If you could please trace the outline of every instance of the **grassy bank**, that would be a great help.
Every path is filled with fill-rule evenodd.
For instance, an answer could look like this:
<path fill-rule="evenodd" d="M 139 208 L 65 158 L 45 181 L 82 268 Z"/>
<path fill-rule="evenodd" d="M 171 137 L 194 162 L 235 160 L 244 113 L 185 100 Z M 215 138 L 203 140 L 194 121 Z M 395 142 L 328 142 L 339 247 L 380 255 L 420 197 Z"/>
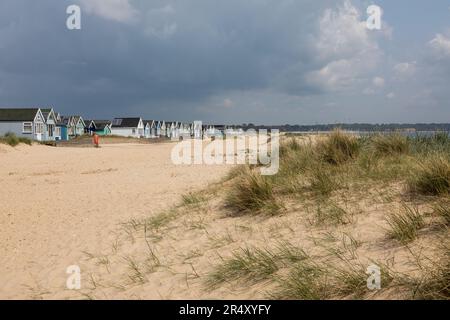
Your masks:
<path fill-rule="evenodd" d="M 358 137 L 337 130 L 330 135 L 283 137 L 280 148 L 280 170 L 275 176 L 262 176 L 258 166 L 235 166 L 221 181 L 198 192 L 185 194 L 174 209 L 151 215 L 148 219 L 128 221 L 109 257 L 107 270 L 95 276 L 97 285 L 85 293 L 90 297 L 100 297 L 119 288 L 121 293 L 132 294 L 139 291 L 145 297 L 154 291 L 154 285 L 163 277 L 172 283 L 177 298 L 284 299 L 449 299 L 450 197 L 450 139 L 445 135 L 409 138 L 394 134 Z M 379 269 L 381 282 L 379 290 L 367 287 L 368 271 Z M 98 271 L 98 264 L 105 259 L 102 253 L 92 269 Z M 157 254 L 167 249 L 171 251 L 165 255 Z M 164 297 L 172 297 L 172 288 Z M 125 270 L 115 273 L 114 268 Z"/>
<path fill-rule="evenodd" d="M 27 138 L 19 137 L 12 133 L 8 133 L 3 136 L 0 136 L 0 143 L 9 145 L 13 147 L 14 147 L 20 144 L 25 144 L 30 145 L 32 144 L 32 140 Z"/>
<path fill-rule="evenodd" d="M 386 194 L 392 191 L 405 200 L 396 200 L 400 206 L 398 212 L 386 212 L 384 216 L 386 237 L 384 241 L 408 250 L 423 238 L 437 237 L 444 243 L 448 242 L 450 178 L 450 140 L 447 134 L 439 134 L 429 137 L 408 138 L 396 134 L 380 135 L 359 138 L 337 131 L 314 142 L 289 136 L 282 143 L 280 153 L 280 172 L 274 176 L 261 176 L 258 169 L 236 169 L 230 186 L 225 197 L 225 205 L 232 210 L 233 214 L 272 216 L 276 214 L 289 214 L 296 206 L 314 207 L 310 220 L 312 226 L 325 226 L 329 231 L 354 223 L 354 212 L 360 201 L 368 197 L 363 194 L 370 189 L 384 188 Z M 348 253 L 348 245 L 344 250 L 333 247 L 326 259 L 304 253 L 301 258 L 286 264 L 270 249 L 257 248 L 252 251 L 242 251 L 220 264 L 207 280 L 207 285 L 216 284 L 229 280 L 250 279 L 268 279 L 278 284 L 271 297 L 293 299 L 362 298 L 371 295 L 366 286 L 367 275 L 354 250 L 352 259 L 343 256 L 342 252 Z M 415 259 L 415 267 L 420 271 L 414 278 L 408 273 L 392 273 L 384 266 L 384 285 L 403 288 L 411 298 L 426 298 L 449 299 L 448 250 L 438 250 L 440 257 L 422 258 L 433 262 L 425 268 L 421 259 Z M 342 204 L 340 198 L 350 195 L 357 198 Z M 291 203 L 291 209 L 280 210 L 280 203 Z M 423 212 L 426 206 L 434 208 L 433 212 Z M 383 201 L 394 202 L 387 195 Z"/>

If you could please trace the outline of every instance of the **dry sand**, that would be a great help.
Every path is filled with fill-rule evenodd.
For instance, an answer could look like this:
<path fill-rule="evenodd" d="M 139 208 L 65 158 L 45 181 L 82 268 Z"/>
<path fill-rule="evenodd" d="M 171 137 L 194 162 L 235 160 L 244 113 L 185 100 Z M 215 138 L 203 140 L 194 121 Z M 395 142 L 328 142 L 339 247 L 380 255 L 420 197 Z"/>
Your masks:
<path fill-rule="evenodd" d="M 373 188 L 339 192 L 330 199 L 351 214 L 352 223 L 341 225 L 316 225 L 314 219 L 319 206 L 315 199 L 285 198 L 286 213 L 275 216 L 230 216 L 223 204 L 224 191 L 232 182 L 223 180 L 230 166 L 175 166 L 170 162 L 171 143 L 156 144 L 121 144 L 105 145 L 101 149 L 85 148 L 55 148 L 40 146 L 21 146 L 13 148 L 0 144 L 0 181 L 2 188 L 0 195 L 0 298 L 53 299 L 265 299 L 277 285 L 272 281 L 250 283 L 239 281 L 227 282 L 211 290 L 206 290 L 205 279 L 223 259 L 244 248 L 274 248 L 284 240 L 316 257 L 337 250 L 350 254 L 352 263 L 372 264 L 374 260 L 411 275 L 415 268 L 408 249 L 431 253 L 432 244 L 440 241 L 424 229 L 420 239 L 407 247 L 388 239 L 386 217 L 390 214 L 402 210 L 403 186 L 398 182 Z M 75 291 L 66 289 L 66 268 L 71 265 L 80 265 L 82 290 Z M 207 200 L 193 205 L 180 205 L 182 196 L 195 189 Z M 399 292 L 386 290 L 372 298 L 402 298 Z M 149 218 L 158 221 L 159 225 L 150 229 L 144 228 L 140 220 Z M 421 212 L 429 212 L 426 205 L 421 207 Z"/>
<path fill-rule="evenodd" d="M 72 295 L 64 289 L 67 277 L 66 268 L 71 265 L 80 265 L 86 258 L 86 252 L 103 252 L 110 249 L 119 223 L 135 218 L 146 217 L 172 206 L 180 201 L 180 196 L 192 190 L 203 188 L 211 182 L 219 179 L 229 169 L 225 166 L 174 166 L 170 160 L 171 142 L 151 145 L 127 144 L 106 145 L 99 149 L 89 148 L 54 148 L 42 146 L 19 146 L 15 148 L 0 144 L 0 299 L 33 298 L 64 298 Z"/>

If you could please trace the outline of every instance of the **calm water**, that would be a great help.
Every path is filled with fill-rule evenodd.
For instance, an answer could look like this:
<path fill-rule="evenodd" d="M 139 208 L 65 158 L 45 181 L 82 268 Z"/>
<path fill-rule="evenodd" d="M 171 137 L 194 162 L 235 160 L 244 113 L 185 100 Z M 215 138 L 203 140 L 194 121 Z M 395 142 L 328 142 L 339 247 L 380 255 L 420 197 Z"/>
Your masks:
<path fill-rule="evenodd" d="M 398 134 L 412 138 L 419 136 L 426 137 L 431 137 L 438 133 L 446 133 L 450 138 L 450 132 L 444 131 L 418 131 L 414 132 L 404 131 L 393 132 L 389 131 L 371 132 L 362 131 L 358 132 L 358 131 L 351 132 L 360 136 L 366 136 L 370 135 L 379 134 L 387 135 L 395 133 Z"/>
<path fill-rule="evenodd" d="M 438 133 L 446 133 L 450 138 L 450 132 L 448 131 L 417 131 L 413 132 L 405 131 L 345 131 L 349 133 L 360 136 L 367 136 L 379 134 L 385 135 L 394 134 L 394 133 L 413 138 L 417 136 L 431 137 L 432 136 Z M 288 133 L 295 134 L 303 134 L 307 135 L 324 134 L 328 134 L 332 132 L 330 131 L 308 131 L 304 132 L 290 132 Z"/>

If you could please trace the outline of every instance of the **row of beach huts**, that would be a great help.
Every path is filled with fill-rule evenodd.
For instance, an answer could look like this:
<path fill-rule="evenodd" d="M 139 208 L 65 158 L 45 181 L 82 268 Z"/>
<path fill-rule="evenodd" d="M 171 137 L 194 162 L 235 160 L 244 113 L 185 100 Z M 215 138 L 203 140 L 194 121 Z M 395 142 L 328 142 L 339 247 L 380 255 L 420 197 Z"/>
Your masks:
<path fill-rule="evenodd" d="M 133 117 L 115 118 L 112 120 L 99 120 L 85 119 L 81 116 L 77 115 L 69 116 L 64 116 L 57 112 L 52 108 L 0 108 L 0 136 L 12 133 L 17 136 L 39 141 L 66 141 L 82 135 L 93 135 L 94 133 L 101 136 L 116 136 L 153 139 L 162 138 L 166 138 L 178 140 L 182 137 L 189 137 L 197 139 L 202 139 L 206 137 L 217 137 L 226 134 L 241 134 L 243 129 L 237 126 L 215 125 L 205 125 L 197 121 L 191 123 L 189 122 L 154 120 L 145 120 L 140 117 Z"/>

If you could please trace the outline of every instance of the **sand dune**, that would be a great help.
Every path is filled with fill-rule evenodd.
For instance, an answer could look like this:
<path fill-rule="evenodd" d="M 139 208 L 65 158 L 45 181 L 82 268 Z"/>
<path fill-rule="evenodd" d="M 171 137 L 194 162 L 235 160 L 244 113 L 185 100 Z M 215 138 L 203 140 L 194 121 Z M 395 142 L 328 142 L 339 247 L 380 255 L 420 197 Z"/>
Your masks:
<path fill-rule="evenodd" d="M 220 178 L 227 170 L 226 166 L 188 166 L 178 167 L 171 164 L 170 157 L 171 143 L 147 145 L 139 144 L 107 145 L 99 149 L 89 148 L 54 148 L 42 146 L 20 146 L 16 148 L 0 145 L 0 181 L 1 185 L 0 200 L 0 299 L 23 298 L 64 298 L 68 295 L 65 285 L 67 277 L 66 270 L 67 266 L 82 264 L 86 252 L 102 252 L 110 249 L 119 223 L 148 216 L 170 207 L 180 201 L 180 196 L 191 190 L 199 189 Z"/>

